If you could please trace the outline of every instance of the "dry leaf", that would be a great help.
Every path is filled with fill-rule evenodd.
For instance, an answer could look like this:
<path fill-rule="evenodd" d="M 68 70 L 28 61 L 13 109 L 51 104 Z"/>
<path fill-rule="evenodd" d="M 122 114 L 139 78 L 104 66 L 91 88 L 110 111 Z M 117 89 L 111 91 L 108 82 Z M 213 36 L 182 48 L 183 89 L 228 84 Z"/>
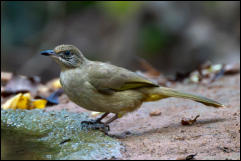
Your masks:
<path fill-rule="evenodd" d="M 30 106 L 30 101 L 31 97 L 30 93 L 24 93 L 26 94 L 22 94 L 20 97 L 20 98 L 17 103 L 16 109 L 28 109 Z"/>
<path fill-rule="evenodd" d="M 161 115 L 161 111 L 159 110 L 155 110 L 157 111 L 150 112 L 149 115 L 152 116 L 157 116 Z"/>
<path fill-rule="evenodd" d="M 201 115 L 197 115 L 194 119 L 187 119 L 185 118 L 181 120 L 182 125 L 191 125 L 196 122 L 197 118 Z"/>
<path fill-rule="evenodd" d="M 56 78 L 52 80 L 47 83 L 47 86 L 49 89 L 56 90 L 62 87 L 60 83 L 60 79 L 58 78 Z"/>
<path fill-rule="evenodd" d="M 29 93 L 24 93 L 26 94 L 20 93 L 6 101 L 1 107 L 3 107 L 1 108 L 5 110 L 8 109 L 34 109 L 36 108 L 41 109 L 46 107 L 47 101 L 48 100 L 40 99 L 35 99 L 37 100 L 31 99 L 31 94 Z"/>
<path fill-rule="evenodd" d="M 22 95 L 22 93 L 20 93 L 15 96 L 6 101 L 1 107 L 1 108 L 5 110 L 8 109 L 16 109 L 17 105 L 17 104 L 19 100 Z"/>
<path fill-rule="evenodd" d="M 12 79 L 13 75 L 12 73 L 8 72 L 1 72 L 1 83 L 3 83 L 3 84 L 8 82 L 8 81 Z"/>
<path fill-rule="evenodd" d="M 195 158 L 194 157 L 198 154 L 196 153 L 197 154 L 192 154 L 184 157 L 180 157 L 175 160 L 194 160 Z"/>
<path fill-rule="evenodd" d="M 201 79 L 200 76 L 199 72 L 195 71 L 191 73 L 190 76 L 190 81 L 196 83 L 198 83 L 200 80 Z"/>
<path fill-rule="evenodd" d="M 35 99 L 37 100 L 33 100 L 32 103 L 32 109 L 37 108 L 38 109 L 42 109 L 46 107 L 47 101 L 48 100 L 42 99 Z"/>
<path fill-rule="evenodd" d="M 240 63 L 232 63 L 234 64 L 229 64 L 225 65 L 224 70 L 225 74 L 235 74 L 239 72 L 240 72 Z"/>
<path fill-rule="evenodd" d="M 33 95 L 36 95 L 37 91 L 37 86 L 40 82 L 40 78 L 36 76 L 32 77 L 18 76 L 13 76 L 11 80 L 9 80 L 9 81 L 6 86 L 5 85 L 4 91 L 1 92 L 1 95 L 5 97 L 14 94 L 21 93 L 25 93 L 29 92 Z"/>

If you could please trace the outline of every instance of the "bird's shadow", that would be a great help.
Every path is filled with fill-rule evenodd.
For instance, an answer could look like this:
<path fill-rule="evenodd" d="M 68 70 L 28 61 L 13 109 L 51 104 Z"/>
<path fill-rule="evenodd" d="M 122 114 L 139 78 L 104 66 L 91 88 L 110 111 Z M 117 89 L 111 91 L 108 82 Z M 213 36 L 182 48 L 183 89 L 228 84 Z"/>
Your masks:
<path fill-rule="evenodd" d="M 140 132 L 136 131 L 125 131 L 119 134 L 117 133 L 111 134 L 110 132 L 108 135 L 115 138 L 120 139 L 125 139 L 129 137 L 136 136 L 142 136 L 151 134 L 156 133 L 166 133 L 175 131 L 179 131 L 184 128 L 184 127 L 185 126 L 180 123 L 172 123 L 168 125 L 163 127 L 159 128 L 152 129 Z M 193 124 L 191 125 L 185 125 L 190 127 L 194 126 L 198 126 L 199 127 L 204 125 L 209 124 L 220 122 L 222 122 L 226 120 L 225 118 L 217 118 L 213 119 L 207 119 L 199 120 Z"/>

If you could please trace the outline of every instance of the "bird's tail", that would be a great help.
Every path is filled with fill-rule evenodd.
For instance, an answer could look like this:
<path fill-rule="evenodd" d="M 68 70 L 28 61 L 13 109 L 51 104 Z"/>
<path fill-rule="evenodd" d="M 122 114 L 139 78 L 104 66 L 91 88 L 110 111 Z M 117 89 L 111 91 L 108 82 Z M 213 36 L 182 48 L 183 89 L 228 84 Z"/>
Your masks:
<path fill-rule="evenodd" d="M 208 106 L 212 106 L 217 108 L 220 107 L 224 107 L 224 105 L 218 102 L 205 97 L 196 95 L 183 92 L 168 88 L 164 87 L 156 87 L 146 91 L 148 96 L 143 100 L 146 101 L 153 101 L 169 97 L 175 97 L 189 99 L 193 100 L 197 102 L 199 102 Z"/>

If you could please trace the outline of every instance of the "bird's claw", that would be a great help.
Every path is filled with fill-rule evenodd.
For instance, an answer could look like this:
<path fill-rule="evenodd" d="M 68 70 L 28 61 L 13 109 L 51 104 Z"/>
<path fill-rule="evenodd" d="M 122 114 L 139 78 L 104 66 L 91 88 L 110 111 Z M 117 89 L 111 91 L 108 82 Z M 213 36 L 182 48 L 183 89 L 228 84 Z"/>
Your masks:
<path fill-rule="evenodd" d="M 105 132 L 107 135 L 107 133 L 110 129 L 109 125 L 103 123 L 99 121 L 93 120 L 89 120 L 91 121 L 82 121 L 81 123 L 83 127 L 90 129 L 99 130 Z"/>
<path fill-rule="evenodd" d="M 101 123 L 101 122 L 96 121 L 98 120 L 91 120 L 89 121 L 82 121 L 81 123 L 82 125 L 86 124 L 87 125 L 91 125 Z"/>

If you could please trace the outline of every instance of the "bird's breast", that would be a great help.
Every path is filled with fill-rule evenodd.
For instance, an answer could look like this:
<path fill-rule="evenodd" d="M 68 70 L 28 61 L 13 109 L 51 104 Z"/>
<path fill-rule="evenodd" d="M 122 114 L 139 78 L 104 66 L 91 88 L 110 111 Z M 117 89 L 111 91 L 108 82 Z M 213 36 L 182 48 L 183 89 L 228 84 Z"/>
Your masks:
<path fill-rule="evenodd" d="M 72 101 L 78 105 L 89 110 L 98 111 L 98 103 L 96 103 L 96 99 L 100 99 L 97 94 L 95 88 L 93 88 L 88 81 L 88 78 L 86 72 L 82 72 L 77 70 L 78 71 L 69 71 L 61 72 L 60 79 L 61 84 L 65 93 L 69 98 Z"/>
<path fill-rule="evenodd" d="M 139 92 L 136 90 L 128 90 L 124 91 L 116 92 L 110 95 L 103 94 L 97 91 L 98 90 L 94 87 L 92 85 L 88 80 L 88 76 L 85 72 L 81 73 L 83 72 L 73 71 L 75 72 L 65 72 L 60 75 L 61 84 L 65 92 L 71 101 L 84 108 L 89 110 L 103 112 L 110 112 L 117 113 L 121 111 L 126 111 L 130 110 L 131 111 L 136 108 L 139 107 L 142 101 L 143 95 Z"/>

